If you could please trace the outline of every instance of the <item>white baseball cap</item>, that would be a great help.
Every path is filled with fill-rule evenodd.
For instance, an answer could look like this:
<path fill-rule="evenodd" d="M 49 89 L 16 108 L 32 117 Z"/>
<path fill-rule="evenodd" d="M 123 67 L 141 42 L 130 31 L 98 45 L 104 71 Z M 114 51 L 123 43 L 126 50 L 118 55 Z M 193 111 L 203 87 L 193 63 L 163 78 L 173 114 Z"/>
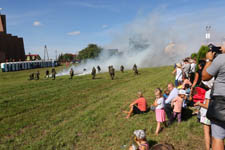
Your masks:
<path fill-rule="evenodd" d="M 178 94 L 185 95 L 186 95 L 186 91 L 184 90 L 180 90 L 179 89 Z"/>

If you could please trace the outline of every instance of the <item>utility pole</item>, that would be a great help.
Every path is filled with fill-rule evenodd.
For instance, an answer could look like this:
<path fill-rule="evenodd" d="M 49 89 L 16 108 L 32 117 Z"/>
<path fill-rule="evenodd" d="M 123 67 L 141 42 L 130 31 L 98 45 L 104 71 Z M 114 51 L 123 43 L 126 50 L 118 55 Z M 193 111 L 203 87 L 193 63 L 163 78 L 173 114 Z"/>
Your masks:
<path fill-rule="evenodd" d="M 210 34 L 211 26 L 206 26 L 206 40 L 207 46 L 209 44 L 210 40 Z"/>
<path fill-rule="evenodd" d="M 49 60 L 48 52 L 47 47 L 47 45 L 45 45 L 44 48 L 44 60 L 47 60 L 45 59 Z"/>
<path fill-rule="evenodd" d="M 57 60 L 57 56 L 58 58 L 57 54 L 57 50 L 55 50 L 56 56 L 56 62 Z"/>

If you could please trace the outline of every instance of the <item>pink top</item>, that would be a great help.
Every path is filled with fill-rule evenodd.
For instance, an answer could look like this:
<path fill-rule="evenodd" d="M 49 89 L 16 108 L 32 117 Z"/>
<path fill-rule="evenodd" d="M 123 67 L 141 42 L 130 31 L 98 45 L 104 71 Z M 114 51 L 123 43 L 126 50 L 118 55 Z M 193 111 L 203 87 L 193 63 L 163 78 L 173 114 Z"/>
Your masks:
<path fill-rule="evenodd" d="M 176 97 L 172 100 L 172 103 L 174 106 L 173 112 L 181 112 L 182 109 L 183 99 L 178 96 Z"/>

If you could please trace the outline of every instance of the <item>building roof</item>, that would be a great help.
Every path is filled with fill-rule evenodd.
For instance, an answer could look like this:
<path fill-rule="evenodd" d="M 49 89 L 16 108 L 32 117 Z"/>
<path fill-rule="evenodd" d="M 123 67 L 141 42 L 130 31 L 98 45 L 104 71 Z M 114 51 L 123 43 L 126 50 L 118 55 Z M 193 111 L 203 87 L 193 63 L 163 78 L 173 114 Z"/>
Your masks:
<path fill-rule="evenodd" d="M 27 54 L 29 55 L 24 55 L 27 56 L 40 56 L 37 54 Z"/>

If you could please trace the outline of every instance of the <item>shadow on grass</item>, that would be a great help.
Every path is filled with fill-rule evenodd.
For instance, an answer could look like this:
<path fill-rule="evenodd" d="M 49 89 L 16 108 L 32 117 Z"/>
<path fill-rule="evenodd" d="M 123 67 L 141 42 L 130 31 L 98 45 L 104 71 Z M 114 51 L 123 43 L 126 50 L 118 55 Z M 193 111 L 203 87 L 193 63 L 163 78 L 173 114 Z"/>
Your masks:
<path fill-rule="evenodd" d="M 99 80 L 97 79 L 104 79 L 101 77 L 95 77 L 94 81 L 95 79 Z"/>
<path fill-rule="evenodd" d="M 149 140 L 148 139 L 149 147 L 150 148 L 156 144 L 157 144 L 157 141 Z"/>
<path fill-rule="evenodd" d="M 182 120 L 185 121 L 190 120 L 188 119 L 192 118 L 193 114 L 192 116 L 193 111 L 192 110 L 188 108 L 184 108 L 183 110 L 182 108 Z"/>

